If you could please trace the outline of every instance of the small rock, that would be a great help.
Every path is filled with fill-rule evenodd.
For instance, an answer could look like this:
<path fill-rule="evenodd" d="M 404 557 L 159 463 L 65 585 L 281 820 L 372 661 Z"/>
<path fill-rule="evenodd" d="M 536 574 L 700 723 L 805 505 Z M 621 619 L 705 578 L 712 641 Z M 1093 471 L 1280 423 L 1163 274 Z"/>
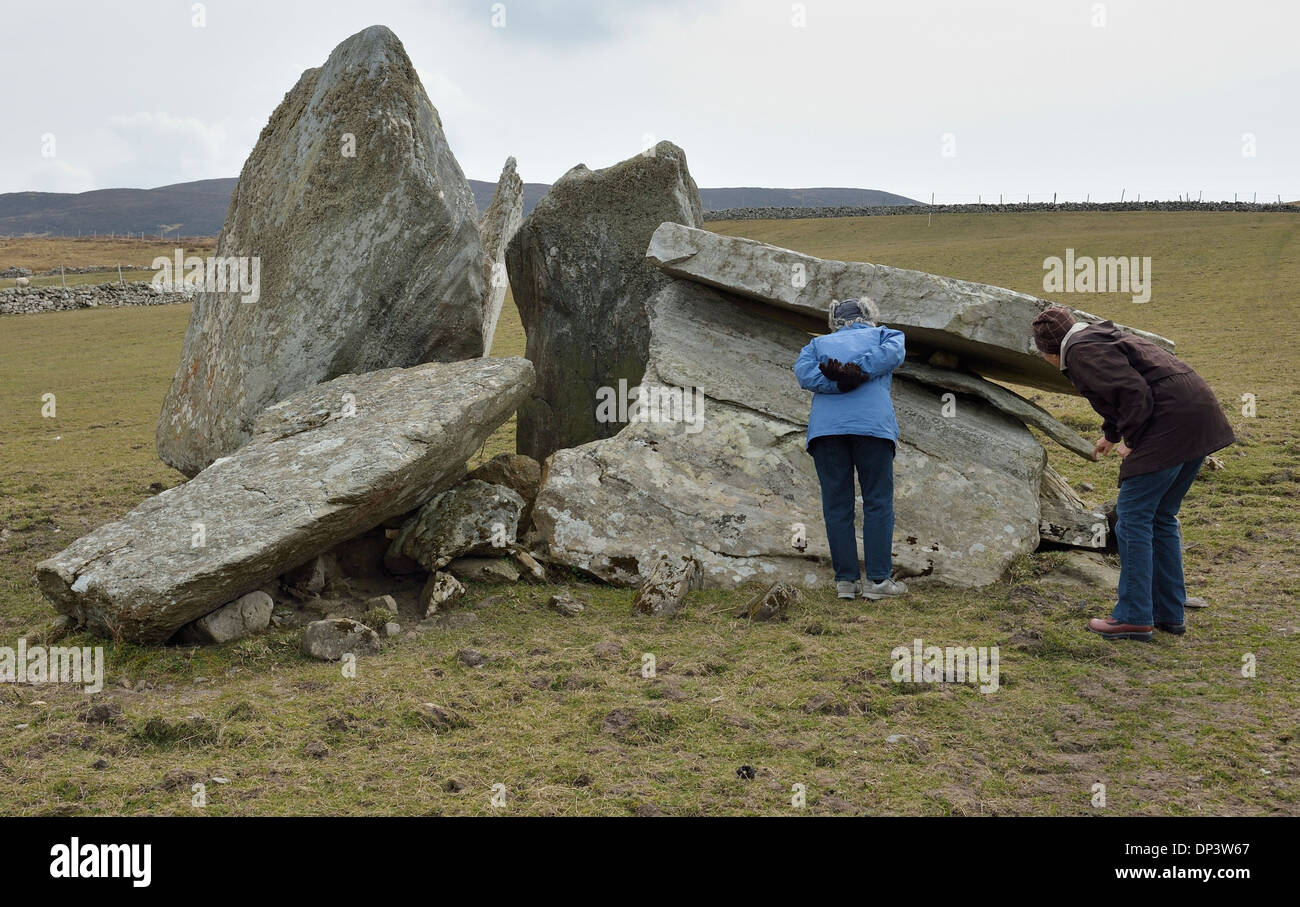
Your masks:
<path fill-rule="evenodd" d="M 499 552 L 515 541 L 520 513 L 525 505 L 523 499 L 510 488 L 470 479 L 434 496 L 400 529 L 389 550 L 390 555 L 412 558 L 430 571 L 439 571 L 458 556 Z"/>
<path fill-rule="evenodd" d="M 620 656 L 623 650 L 621 645 L 615 642 L 609 641 L 605 641 L 596 644 L 593 650 L 595 655 L 601 658 L 616 658 Z"/>
<path fill-rule="evenodd" d="M 777 582 L 751 600 L 744 608 L 744 614 L 754 621 L 784 620 L 788 615 L 789 608 L 800 600 L 800 594 L 797 588 L 785 582 Z"/>
<path fill-rule="evenodd" d="M 470 648 L 465 648 L 457 652 L 457 658 L 460 663 L 466 667 L 475 668 L 479 667 L 486 663 L 488 659 L 481 653 L 474 649 Z"/>
<path fill-rule="evenodd" d="M 551 595 L 551 597 L 548 602 L 548 607 L 566 617 L 573 617 L 579 614 L 585 609 L 585 605 L 581 602 L 569 596 L 561 594 Z"/>
<path fill-rule="evenodd" d="M 311 657 L 327 661 L 338 661 L 346 654 L 360 655 L 375 654 L 380 650 L 380 641 L 377 633 L 365 624 L 346 618 L 334 618 L 311 622 L 305 629 L 300 643 L 302 652 Z"/>
<path fill-rule="evenodd" d="M 236 640 L 264 630 L 269 626 L 274 605 L 273 599 L 265 592 L 259 590 L 251 592 L 181 628 L 180 637 L 182 641 L 196 645 L 218 644 Z"/>
<path fill-rule="evenodd" d="M 511 546 L 509 549 L 510 555 L 518 564 L 531 580 L 546 583 L 547 577 L 545 568 L 527 551 L 517 546 Z"/>
<path fill-rule="evenodd" d="M 503 558 L 486 558 L 462 557 L 455 559 L 448 564 L 446 569 L 458 579 L 467 582 L 496 583 L 516 583 L 520 577 L 520 571 L 511 561 Z"/>
<path fill-rule="evenodd" d="M 466 726 L 467 722 L 459 715 L 455 711 L 433 703 L 426 702 L 421 704 L 418 710 L 418 716 L 421 722 L 425 727 L 439 731 L 443 731 Z"/>
<path fill-rule="evenodd" d="M 304 754 L 312 758 L 319 759 L 324 759 L 329 755 L 330 751 L 328 747 L 323 743 L 319 741 L 313 741 L 304 748 Z"/>
<path fill-rule="evenodd" d="M 391 621 L 383 625 L 383 635 L 386 637 L 391 638 L 396 636 L 401 633 L 401 625 L 396 622 Z"/>
<path fill-rule="evenodd" d="M 696 559 L 686 555 L 675 555 L 661 554 L 654 560 L 633 601 L 633 612 L 653 616 L 669 616 L 677 612 L 686 594 L 692 587 L 699 573 L 700 565 Z"/>
<path fill-rule="evenodd" d="M 431 617 L 440 611 L 444 610 L 465 594 L 466 588 L 451 574 L 440 571 L 434 571 L 426 582 L 421 591 L 419 600 L 426 618 Z"/>
<path fill-rule="evenodd" d="M 1188 597 L 1185 602 L 1185 608 L 1200 609 L 1209 607 L 1209 604 L 1207 600 L 1201 597 Z"/>

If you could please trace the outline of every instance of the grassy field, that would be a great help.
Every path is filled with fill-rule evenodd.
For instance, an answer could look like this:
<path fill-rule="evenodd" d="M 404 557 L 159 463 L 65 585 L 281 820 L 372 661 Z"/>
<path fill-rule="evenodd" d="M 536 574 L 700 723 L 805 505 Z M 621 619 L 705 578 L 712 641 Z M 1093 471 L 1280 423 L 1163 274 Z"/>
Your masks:
<path fill-rule="evenodd" d="M 121 267 L 125 281 L 149 281 L 155 273 L 147 268 L 159 256 L 173 257 L 177 247 L 183 248 L 186 255 L 206 256 L 215 249 L 215 237 L 173 239 L 166 241 L 95 237 L 79 238 L 58 238 L 0 237 L 0 269 L 16 266 L 29 268 L 38 275 L 50 269 L 80 267 Z M 82 274 L 34 276 L 30 279 L 33 286 L 60 286 L 64 280 L 68 286 L 117 282 L 117 271 Z M 0 289 L 15 286 L 15 278 L 0 278 Z"/>
<path fill-rule="evenodd" d="M 691 593 L 685 613 L 666 621 L 632 616 L 630 591 L 570 583 L 590 606 L 574 620 L 545 610 L 552 586 L 474 588 L 465 611 L 476 618 L 466 626 L 398 637 L 382 655 L 361 660 L 355 679 L 297 654 L 295 632 L 275 632 L 212 650 L 106 645 L 107 688 L 93 698 L 64 687 L 0 685 L 0 810 L 6 814 L 961 814 L 1296 814 L 1300 684 L 1300 545 L 1300 394 L 1292 328 L 1300 312 L 1300 220 L 1287 215 L 1074 213 L 921 217 L 716 223 L 710 227 L 832 257 L 868 260 L 994 283 L 1041 295 L 1045 255 L 1151 255 L 1155 293 L 1145 306 L 1115 296 L 1060 296 L 1061 301 L 1169 336 L 1217 390 L 1242 440 L 1195 487 L 1183 510 L 1189 584 L 1212 608 L 1189 613 L 1189 635 L 1145 644 L 1109 644 L 1081 630 L 1086 618 L 1109 612 L 1106 594 L 1042 583 L 1058 555 L 1023 558 L 997 586 L 971 591 L 923 588 L 898 603 L 839 602 L 826 592 L 808 594 L 787 623 L 750 624 L 725 612 L 748 593 Z M 153 453 L 153 425 L 179 353 L 189 307 L 169 306 L 0 317 L 0 644 L 38 640 L 52 614 L 31 581 L 32 564 L 180 478 Z M 972 686 L 895 684 L 889 680 L 890 651 L 918 637 L 933 645 L 1000 646 L 1001 688 L 985 695 Z M 1098 502 L 1113 495 L 1116 462 L 1089 464 L 1049 445 L 1051 460 L 1072 482 L 1091 482 Z M 1032 393 L 1090 437 L 1100 422 L 1080 399 Z M 508 304 L 493 353 L 521 354 L 524 333 Z M 510 425 L 495 433 L 482 456 L 512 447 Z M 56 393 L 57 419 L 40 417 L 44 393 Z M 466 647 L 489 659 L 472 669 L 456 657 Z M 452 720 L 431 722 L 421 704 L 442 705 Z M 1257 418 L 1241 415 L 1242 394 L 1256 395 Z M 643 654 L 655 655 L 658 677 L 642 678 Z M 806 786 L 807 808 L 791 805 L 795 784 Z M 195 783 L 206 784 L 206 806 L 193 806 Z M 1097 783 L 1106 785 L 1105 807 L 1092 806 Z M 493 806 L 494 785 L 504 785 L 505 806 Z M 1258 666 L 1253 678 L 1241 675 L 1248 654 Z"/>

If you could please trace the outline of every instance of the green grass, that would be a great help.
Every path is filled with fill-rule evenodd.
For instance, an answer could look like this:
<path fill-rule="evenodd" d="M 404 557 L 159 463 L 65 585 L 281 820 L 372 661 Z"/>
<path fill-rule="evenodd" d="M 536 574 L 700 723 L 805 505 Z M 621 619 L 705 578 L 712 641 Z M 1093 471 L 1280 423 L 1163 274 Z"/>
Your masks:
<path fill-rule="evenodd" d="M 709 226 L 832 257 L 865 259 L 994 283 L 1041 295 L 1042 258 L 1062 253 L 1152 255 L 1156 294 L 1144 307 L 1117 297 L 1063 296 L 1061 301 L 1168 335 L 1216 388 L 1244 442 L 1223 455 L 1226 469 L 1199 480 L 1183 509 L 1189 583 L 1213 608 L 1189 614 L 1190 634 L 1149 644 L 1106 644 L 1080 628 L 1110 607 L 1106 596 L 1038 582 L 1057 555 L 1021 559 L 998 586 L 968 591 L 926 588 L 894 604 L 842 603 L 825 591 L 807 594 L 788 622 L 752 625 L 725 612 L 753 591 L 691 593 L 684 615 L 661 621 L 630 614 L 631 593 L 572 581 L 567 588 L 590 601 L 586 612 L 569 620 L 544 608 L 555 587 L 474 588 L 466 609 L 478 618 L 469 626 L 400 637 L 381 655 L 360 660 L 356 678 L 297 654 L 295 633 L 278 632 L 213 649 L 106 646 L 107 689 L 93 698 L 62 686 L 0 686 L 0 803 L 5 814 L 756 814 L 793 814 L 791 785 L 806 785 L 809 814 L 1295 814 L 1298 715 L 1300 441 L 1293 334 L 1300 272 L 1300 221 L 1280 215 L 1084 213 L 923 217 L 722 223 Z M 37 638 L 52 614 L 29 578 L 35 562 L 178 479 L 153 453 L 153 424 L 180 350 L 188 306 L 167 306 L 0 317 L 0 643 Z M 967 686 L 893 684 L 889 652 L 916 637 L 931 644 L 1001 646 L 1001 689 L 988 695 Z M 1052 462 L 1072 481 L 1093 482 L 1097 501 L 1113 494 L 1115 462 L 1091 464 L 1050 448 Z M 1082 430 L 1096 431 L 1097 419 L 1079 400 L 1031 392 Z M 523 330 L 508 303 L 493 353 L 522 354 Z M 479 458 L 512 447 L 509 424 L 493 435 Z M 479 669 L 462 666 L 455 653 L 469 646 L 490 657 Z M 1240 416 L 1240 394 L 1257 394 L 1259 418 Z M 57 394 L 58 418 L 41 419 L 41 394 Z M 206 783 L 207 806 L 192 807 L 192 783 Z M 658 678 L 641 677 L 643 654 L 655 655 Z M 1089 805 L 1097 782 L 1107 784 L 1107 807 Z M 452 720 L 432 721 L 421 706 L 438 704 Z M 1257 677 L 1241 677 L 1241 658 L 1257 659 Z M 505 785 L 506 807 L 490 805 L 495 784 Z M 113 706 L 107 713 L 86 714 L 86 701 Z"/>

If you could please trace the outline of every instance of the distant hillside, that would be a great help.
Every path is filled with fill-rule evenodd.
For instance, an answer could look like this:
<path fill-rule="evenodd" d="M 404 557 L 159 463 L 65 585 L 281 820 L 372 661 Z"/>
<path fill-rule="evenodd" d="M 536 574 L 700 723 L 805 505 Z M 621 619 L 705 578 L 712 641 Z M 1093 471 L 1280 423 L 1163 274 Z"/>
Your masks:
<path fill-rule="evenodd" d="M 705 189 L 700 190 L 705 211 L 757 207 L 788 207 L 899 206 L 922 204 L 915 200 L 881 190 L 849 188 L 811 188 L 795 189 L 742 187 Z"/>
<path fill-rule="evenodd" d="M 186 236 L 215 236 L 222 228 L 236 178 L 197 181 L 150 189 L 105 189 L 76 194 L 27 192 L 0 194 L 0 234 L 13 235 L 53 233 L 57 235 L 102 234 L 130 232 L 157 235 L 161 228 L 179 224 L 179 234 Z"/>
<path fill-rule="evenodd" d="M 179 236 L 215 236 L 222 227 L 237 179 L 229 178 L 191 182 L 150 189 L 104 189 L 77 194 L 28 192 L 0 194 L 0 235 L 51 234 L 63 236 L 133 232 L 156 236 L 162 228 L 179 224 Z M 787 189 L 742 187 L 734 188 L 700 189 L 705 211 L 751 207 L 784 207 L 888 206 L 920 204 L 912 199 L 879 190 L 840 188 Z M 468 180 L 480 211 L 487 209 L 496 187 L 494 182 Z M 524 183 L 524 211 L 526 216 L 549 189 L 548 184 Z"/>

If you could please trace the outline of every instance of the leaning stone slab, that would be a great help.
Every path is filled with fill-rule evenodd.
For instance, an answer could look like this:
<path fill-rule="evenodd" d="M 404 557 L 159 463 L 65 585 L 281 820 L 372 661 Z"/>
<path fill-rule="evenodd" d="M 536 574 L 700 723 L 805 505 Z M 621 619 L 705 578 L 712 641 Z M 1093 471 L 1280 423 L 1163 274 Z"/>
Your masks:
<path fill-rule="evenodd" d="M 1051 302 L 999 287 L 869 263 L 826 260 L 748 239 L 726 236 L 668 221 L 655 230 L 645 256 L 664 272 L 808 316 L 811 329 L 825 331 L 828 301 L 867 295 L 879 305 L 883 322 L 906 333 L 910 353 L 927 354 L 938 349 L 956 354 L 962 365 L 986 377 L 1067 393 L 1077 393 L 1066 377 L 1039 356 L 1033 345 L 1031 324 L 1034 317 Z M 1153 334 L 1124 328 L 1173 351 L 1173 342 Z M 1096 323 L 1100 318 L 1074 309 L 1077 320 Z"/>
<path fill-rule="evenodd" d="M 685 153 L 670 142 L 661 142 L 652 149 L 608 168 L 593 171 L 580 164 L 562 176 L 539 202 L 508 245 L 506 259 L 512 291 L 527 334 L 527 356 L 538 368 L 538 393 L 519 411 L 516 450 L 541 462 L 554 450 L 613 435 L 618 427 L 596 418 L 597 395 L 601 388 L 618 386 L 621 379 L 636 385 L 645 369 L 648 335 L 644 302 L 670 279 L 645 260 L 645 247 L 656 228 L 666 220 L 699 225 L 704 220 L 698 190 L 688 171 Z"/>
<path fill-rule="evenodd" d="M 1093 445 L 1072 429 L 1060 422 L 1039 406 L 1011 391 L 978 376 L 915 362 L 904 362 L 894 373 L 923 384 L 978 397 L 1028 425 L 1038 428 L 1068 450 L 1088 460 L 1093 460 Z"/>
<path fill-rule="evenodd" d="M 495 331 L 509 285 L 505 262 L 506 248 L 522 222 L 524 184 L 517 173 L 515 157 L 509 157 L 504 166 L 492 201 L 480 220 L 479 226 L 484 252 L 484 280 L 486 288 L 482 310 L 482 329 L 485 356 L 491 351 Z"/>
<path fill-rule="evenodd" d="M 771 321 L 761 307 L 686 281 L 675 281 L 650 300 L 651 344 L 644 386 L 681 398 L 683 388 L 700 391 L 699 421 L 639 421 L 626 425 L 616 437 L 556 452 L 549 461 L 533 514 L 539 545 L 546 560 L 576 568 L 617 585 L 637 586 L 659 554 L 689 555 L 701 564 L 702 586 L 732 588 L 752 580 L 813 585 L 831 580 L 817 476 L 803 445 L 811 396 L 799 387 L 790 369 L 808 334 Z M 1038 547 L 1039 485 L 1046 453 L 1021 422 L 976 399 L 944 418 L 933 389 L 896 377 L 892 394 L 903 434 L 895 463 L 896 521 L 893 550 L 896 575 L 922 577 L 956 586 L 977 586 L 997 581 L 1012 558 Z"/>
<path fill-rule="evenodd" d="M 195 301 L 178 366 L 156 427 L 159 457 L 190 477 L 247 441 L 256 414 L 277 401 L 338 375 L 484 356 L 484 255 L 473 194 L 447 143 L 440 120 L 399 40 L 386 27 L 372 26 L 341 43 L 321 68 L 307 70 L 273 113 L 243 169 L 214 256 L 258 266 L 255 292 L 203 291 Z"/>
<path fill-rule="evenodd" d="M 253 425 L 251 441 L 230 457 L 219 460 L 192 480 L 148 500 L 121 519 L 99 528 L 35 568 L 40 587 L 56 608 L 98 634 L 143 643 L 163 642 L 183 626 L 343 541 L 417 507 L 461 477 L 465 462 L 532 391 L 532 366 L 525 359 L 511 358 L 424 365 L 341 377 L 290 397 L 263 412 Z"/>

